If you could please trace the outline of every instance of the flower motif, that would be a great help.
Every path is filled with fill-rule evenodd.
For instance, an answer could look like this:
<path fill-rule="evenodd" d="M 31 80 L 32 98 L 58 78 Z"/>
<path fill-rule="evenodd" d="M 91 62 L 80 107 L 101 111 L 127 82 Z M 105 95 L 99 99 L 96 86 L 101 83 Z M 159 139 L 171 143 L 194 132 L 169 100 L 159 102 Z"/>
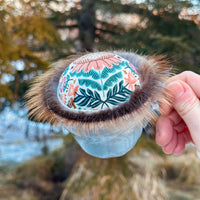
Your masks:
<path fill-rule="evenodd" d="M 70 96 L 74 96 L 75 98 L 76 95 L 77 90 L 78 91 L 79 86 L 78 85 L 76 86 L 72 85 L 74 84 L 69 84 L 69 87 L 68 94 L 66 95 Z"/>
<path fill-rule="evenodd" d="M 63 104 L 67 103 L 66 102 L 66 98 L 65 94 L 60 94 L 60 98 Z"/>
<path fill-rule="evenodd" d="M 128 73 L 128 77 L 126 78 L 124 78 L 126 84 L 128 84 L 128 89 L 131 89 L 129 90 L 133 91 L 135 83 L 137 82 L 137 79 L 133 77 L 133 76 L 130 71 Z"/>
<path fill-rule="evenodd" d="M 63 77 L 60 87 L 60 92 L 63 92 L 66 81 L 66 77 Z"/>
<path fill-rule="evenodd" d="M 95 53 L 88 55 L 84 56 L 73 62 L 72 72 L 75 72 L 73 71 L 77 70 L 78 74 L 83 68 L 85 72 L 89 72 L 92 68 L 98 71 L 102 70 L 104 68 L 102 67 L 112 68 L 114 63 L 116 65 L 120 62 L 122 62 L 121 58 L 116 56 L 115 54 L 109 53 L 105 53 L 101 52 L 103 53 Z"/>

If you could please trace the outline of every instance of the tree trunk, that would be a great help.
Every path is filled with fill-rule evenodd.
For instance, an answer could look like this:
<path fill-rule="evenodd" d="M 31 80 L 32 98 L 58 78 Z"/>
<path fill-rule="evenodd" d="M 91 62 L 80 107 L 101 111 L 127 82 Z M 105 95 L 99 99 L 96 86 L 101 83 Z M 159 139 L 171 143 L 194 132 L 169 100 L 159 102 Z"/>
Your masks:
<path fill-rule="evenodd" d="M 80 15 L 78 23 L 79 27 L 79 34 L 80 44 L 78 48 L 78 51 L 84 52 L 85 51 L 93 51 L 94 46 L 95 32 L 95 26 L 96 18 L 94 6 L 95 5 L 95 1 L 93 0 L 82 0 L 81 2 L 82 6 L 82 10 Z"/>

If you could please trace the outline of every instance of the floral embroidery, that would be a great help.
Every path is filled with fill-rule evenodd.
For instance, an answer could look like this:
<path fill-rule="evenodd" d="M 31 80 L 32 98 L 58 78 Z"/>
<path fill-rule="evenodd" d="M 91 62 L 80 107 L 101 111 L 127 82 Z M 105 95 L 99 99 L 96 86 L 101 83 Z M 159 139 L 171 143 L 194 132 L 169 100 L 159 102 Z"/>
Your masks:
<path fill-rule="evenodd" d="M 73 111 L 78 110 L 86 112 L 95 112 L 106 109 L 110 109 L 128 101 L 131 95 L 135 90 L 135 86 L 140 86 L 139 77 L 135 68 L 129 61 L 117 55 L 112 53 L 101 52 L 97 53 L 88 54 L 76 60 L 69 65 L 65 70 L 61 76 L 59 82 L 57 92 L 59 101 L 68 109 Z"/>
<path fill-rule="evenodd" d="M 92 109 L 96 110 L 95 108 L 99 106 L 100 104 L 101 108 L 101 109 L 105 107 L 107 108 L 111 107 L 108 105 L 117 105 L 121 102 L 122 103 L 129 99 L 129 97 L 132 92 L 125 87 L 127 86 L 123 86 L 123 79 L 118 85 L 118 83 L 111 89 L 107 92 L 107 95 L 105 100 L 103 100 L 98 92 L 96 91 L 95 90 L 93 94 L 93 91 L 89 89 L 87 89 L 87 91 L 83 89 L 81 89 L 80 92 L 74 100 L 75 103 L 80 106 L 85 106 L 89 108 L 94 108 Z"/>
<path fill-rule="evenodd" d="M 66 81 L 66 77 L 63 77 L 60 87 L 60 92 L 63 92 Z"/>
<path fill-rule="evenodd" d="M 66 95 L 65 94 L 61 94 L 60 97 L 63 104 L 66 104 Z"/>
<path fill-rule="evenodd" d="M 128 77 L 126 78 L 124 78 L 126 84 L 128 84 L 128 90 L 129 88 L 132 92 L 134 89 L 134 85 L 136 84 L 137 80 L 138 79 L 134 78 L 130 70 L 128 73 Z"/>
<path fill-rule="evenodd" d="M 75 98 L 76 95 L 77 90 L 78 91 L 79 86 L 78 85 L 76 86 L 72 85 L 74 84 L 69 84 L 69 87 L 68 94 L 66 95 L 70 96 L 74 96 Z"/>
<path fill-rule="evenodd" d="M 73 62 L 75 66 L 72 67 L 72 71 L 73 73 L 76 69 L 78 73 L 79 72 L 82 71 L 83 68 L 85 72 L 88 72 L 92 69 L 99 71 L 103 69 L 104 67 L 111 68 L 113 67 L 113 64 L 117 65 L 122 60 L 118 57 L 114 55 L 116 54 L 108 53 L 103 53 L 103 55 L 95 53 L 90 57 L 86 57 L 84 56 L 80 58 Z"/>

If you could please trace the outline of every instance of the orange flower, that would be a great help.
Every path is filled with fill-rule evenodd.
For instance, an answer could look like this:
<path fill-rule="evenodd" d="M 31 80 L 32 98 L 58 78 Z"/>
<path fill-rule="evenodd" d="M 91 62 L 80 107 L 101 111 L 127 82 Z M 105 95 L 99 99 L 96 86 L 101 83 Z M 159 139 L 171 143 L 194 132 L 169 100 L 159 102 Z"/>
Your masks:
<path fill-rule="evenodd" d="M 129 90 L 133 91 L 135 83 L 137 82 L 137 79 L 133 77 L 133 76 L 130 71 L 128 73 L 128 77 L 126 78 L 124 78 L 126 84 L 128 84 L 128 89 L 131 89 Z"/>
<path fill-rule="evenodd" d="M 78 85 L 76 86 L 72 85 L 74 84 L 69 84 L 68 96 L 74 96 L 75 98 L 76 94 L 77 90 L 78 91 L 79 86 Z"/>

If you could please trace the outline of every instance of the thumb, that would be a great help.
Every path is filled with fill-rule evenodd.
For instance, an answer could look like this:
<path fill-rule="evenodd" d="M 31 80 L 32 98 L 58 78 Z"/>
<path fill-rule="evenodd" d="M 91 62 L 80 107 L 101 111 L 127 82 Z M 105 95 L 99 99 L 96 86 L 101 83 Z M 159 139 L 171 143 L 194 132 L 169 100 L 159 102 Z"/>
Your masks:
<path fill-rule="evenodd" d="M 167 86 L 171 93 L 174 98 L 173 105 L 174 108 L 186 124 L 190 132 L 192 138 L 194 142 L 197 146 L 198 150 L 200 150 L 200 102 L 199 100 L 190 86 L 184 82 L 180 80 L 170 82 Z"/>

